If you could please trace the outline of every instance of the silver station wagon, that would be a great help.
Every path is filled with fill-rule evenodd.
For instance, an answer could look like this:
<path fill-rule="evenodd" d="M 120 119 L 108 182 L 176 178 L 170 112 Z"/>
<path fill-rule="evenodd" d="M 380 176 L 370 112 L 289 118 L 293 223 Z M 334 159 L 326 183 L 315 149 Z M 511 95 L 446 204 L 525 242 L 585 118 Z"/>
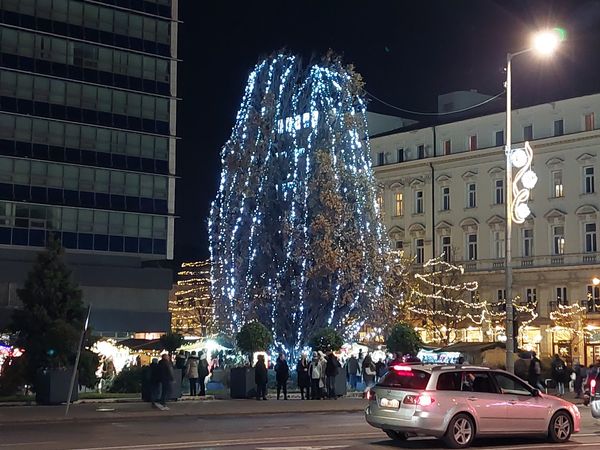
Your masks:
<path fill-rule="evenodd" d="M 366 420 L 371 425 L 382 430 L 393 440 L 405 440 L 411 436 L 432 436 L 443 439 L 449 448 L 465 448 L 470 446 L 475 438 L 481 436 L 515 436 L 520 435 L 547 436 L 550 441 L 560 443 L 568 441 L 572 433 L 578 432 L 580 428 L 580 414 L 578 408 L 570 402 L 542 393 L 519 378 L 505 371 L 473 366 L 457 365 L 398 365 L 391 367 L 378 383 L 367 392 L 369 403 L 365 411 Z"/>

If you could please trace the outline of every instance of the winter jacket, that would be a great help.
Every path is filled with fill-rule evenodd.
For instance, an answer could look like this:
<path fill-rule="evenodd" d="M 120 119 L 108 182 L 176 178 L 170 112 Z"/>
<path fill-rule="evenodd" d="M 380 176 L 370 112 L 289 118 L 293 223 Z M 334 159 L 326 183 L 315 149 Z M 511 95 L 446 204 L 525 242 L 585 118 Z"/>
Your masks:
<path fill-rule="evenodd" d="M 204 378 L 209 375 L 209 372 L 208 363 L 206 359 L 207 358 L 203 358 L 199 360 L 198 368 L 198 372 L 199 378 Z"/>
<path fill-rule="evenodd" d="M 268 380 L 268 370 L 265 365 L 264 361 L 259 360 L 256 364 L 255 367 L 255 382 L 258 386 L 259 385 L 267 384 Z"/>
<path fill-rule="evenodd" d="M 161 359 L 158 363 L 159 380 L 164 383 L 166 382 L 170 382 L 174 380 L 174 371 L 173 364 L 167 360 Z"/>
<path fill-rule="evenodd" d="M 559 358 L 555 358 L 552 362 L 552 379 L 556 381 L 556 382 L 560 382 L 564 383 L 569 380 L 569 371 L 564 361 Z"/>
<path fill-rule="evenodd" d="M 358 359 L 354 356 L 352 356 L 348 359 L 347 364 L 347 368 L 348 372 L 350 375 L 354 375 L 358 374 L 359 370 L 359 363 Z"/>
<path fill-rule="evenodd" d="M 298 388 L 305 388 L 310 386 L 310 374 L 309 370 L 310 364 L 307 360 L 299 359 L 296 369 L 298 377 Z"/>
<path fill-rule="evenodd" d="M 338 374 L 339 370 L 339 362 L 335 355 L 333 354 L 332 354 L 327 357 L 327 359 L 325 371 L 326 376 L 335 376 Z"/>
<path fill-rule="evenodd" d="M 289 376 L 289 367 L 286 360 L 278 359 L 277 361 L 274 369 L 276 374 L 276 381 L 280 383 L 286 382 L 288 380 Z"/>
<path fill-rule="evenodd" d="M 186 377 L 190 379 L 196 379 L 199 377 L 198 372 L 198 368 L 199 362 L 198 358 L 194 356 L 190 356 L 187 361 L 185 371 Z"/>

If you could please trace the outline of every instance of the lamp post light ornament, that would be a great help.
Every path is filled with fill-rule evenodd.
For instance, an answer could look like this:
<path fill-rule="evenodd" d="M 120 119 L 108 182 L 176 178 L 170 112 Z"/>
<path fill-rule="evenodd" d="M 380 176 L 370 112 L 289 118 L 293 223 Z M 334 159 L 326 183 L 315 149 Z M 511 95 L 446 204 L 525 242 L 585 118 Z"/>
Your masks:
<path fill-rule="evenodd" d="M 566 36 L 565 30 L 558 28 L 537 33 L 533 37 L 531 47 L 517 52 L 507 54 L 506 77 L 506 143 L 505 147 L 506 167 L 506 199 L 505 276 L 506 326 L 506 370 L 514 373 L 515 331 L 518 336 L 518 330 L 514 330 L 514 315 L 512 293 L 512 256 L 511 245 L 512 223 L 522 224 L 531 213 L 527 203 L 530 196 L 530 191 L 535 185 L 537 181 L 537 176 L 531 169 L 533 153 L 529 142 L 525 142 L 524 147 L 513 149 L 511 141 L 512 135 L 512 122 L 511 117 L 512 103 L 512 59 L 517 56 L 532 51 L 542 56 L 551 56 Z M 513 181 L 513 167 L 518 169 Z"/>

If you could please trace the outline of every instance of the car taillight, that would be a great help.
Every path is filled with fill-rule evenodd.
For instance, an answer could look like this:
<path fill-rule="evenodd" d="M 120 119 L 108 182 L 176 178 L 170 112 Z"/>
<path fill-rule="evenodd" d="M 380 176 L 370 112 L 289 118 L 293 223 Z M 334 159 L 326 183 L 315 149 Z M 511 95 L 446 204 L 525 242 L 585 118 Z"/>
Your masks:
<path fill-rule="evenodd" d="M 418 395 L 406 395 L 403 400 L 403 404 L 415 404 L 421 406 L 429 406 L 435 402 L 434 398 L 427 394 L 422 394 Z"/>
<path fill-rule="evenodd" d="M 366 393 L 366 399 L 370 401 L 375 401 L 376 399 L 376 395 L 374 391 L 370 389 L 368 389 Z"/>
<path fill-rule="evenodd" d="M 590 395 L 593 396 L 595 395 L 596 387 L 596 379 L 592 379 L 590 383 Z"/>

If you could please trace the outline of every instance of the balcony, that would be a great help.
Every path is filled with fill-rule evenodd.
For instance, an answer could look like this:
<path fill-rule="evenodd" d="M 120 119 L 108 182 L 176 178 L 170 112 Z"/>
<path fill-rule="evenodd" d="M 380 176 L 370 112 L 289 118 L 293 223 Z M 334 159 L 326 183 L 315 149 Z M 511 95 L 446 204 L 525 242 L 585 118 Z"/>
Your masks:
<path fill-rule="evenodd" d="M 562 266 L 573 266 L 597 264 L 600 263 L 600 253 L 573 253 L 571 254 L 535 256 L 529 257 L 513 257 L 512 265 L 513 269 L 523 269 Z M 497 258 L 495 259 L 486 259 L 462 261 L 456 261 L 456 264 L 462 265 L 466 271 L 500 271 L 504 270 L 504 258 Z"/>

